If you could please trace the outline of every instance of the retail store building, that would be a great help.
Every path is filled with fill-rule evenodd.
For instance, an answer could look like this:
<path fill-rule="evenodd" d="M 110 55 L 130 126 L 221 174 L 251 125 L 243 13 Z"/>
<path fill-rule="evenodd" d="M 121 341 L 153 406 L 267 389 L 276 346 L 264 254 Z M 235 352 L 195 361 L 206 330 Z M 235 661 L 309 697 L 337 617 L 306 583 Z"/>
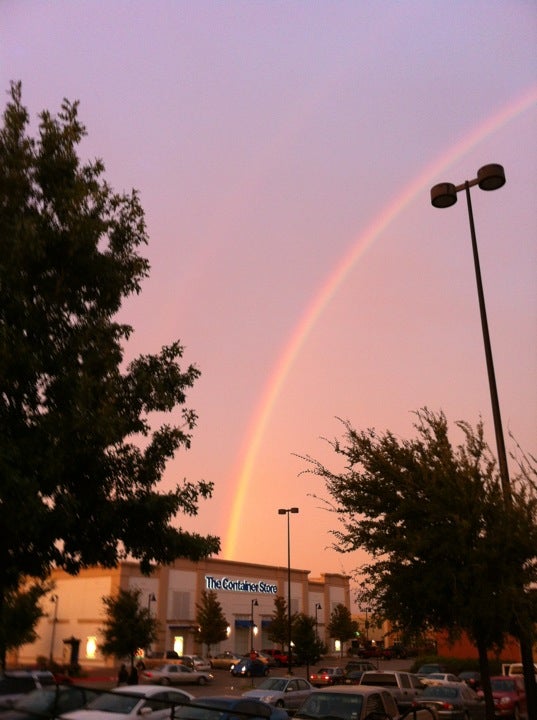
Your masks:
<path fill-rule="evenodd" d="M 44 601 L 44 615 L 37 627 L 38 639 L 35 643 L 21 647 L 15 660 L 19 664 L 34 662 L 39 657 L 51 658 L 61 664 L 70 664 L 74 645 L 77 651 L 77 660 L 83 666 L 112 664 L 112 660 L 103 658 L 98 649 L 104 617 L 103 597 L 114 595 L 120 589 L 140 589 L 142 601 L 159 621 L 161 631 L 159 639 L 150 650 L 157 653 L 175 650 L 179 655 L 199 653 L 205 650 L 195 640 L 198 629 L 196 621 L 196 607 L 204 590 L 215 590 L 228 624 L 228 638 L 211 649 L 213 653 L 229 650 L 242 654 L 248 651 L 252 642 L 257 649 L 273 646 L 268 639 L 268 628 L 275 609 L 274 600 L 278 596 L 288 597 L 288 568 L 211 559 L 195 562 L 180 559 L 171 565 L 157 568 L 150 576 L 142 575 L 137 562 L 124 562 L 114 569 L 93 568 L 85 570 L 73 577 L 62 571 L 53 573 L 54 590 Z M 343 604 L 350 609 L 350 591 L 348 575 L 324 573 L 320 578 L 309 578 L 309 570 L 291 569 L 291 613 L 302 612 L 316 618 L 319 635 L 332 653 L 339 650 L 336 641 L 328 637 L 326 630 L 331 614 L 336 605 Z"/>

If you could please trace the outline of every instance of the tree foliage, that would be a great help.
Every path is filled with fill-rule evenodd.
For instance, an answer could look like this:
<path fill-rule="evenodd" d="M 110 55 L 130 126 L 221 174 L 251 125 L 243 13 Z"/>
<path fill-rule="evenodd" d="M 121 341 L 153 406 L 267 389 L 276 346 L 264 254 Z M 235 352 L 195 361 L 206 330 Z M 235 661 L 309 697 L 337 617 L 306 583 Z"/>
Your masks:
<path fill-rule="evenodd" d="M 134 658 L 138 650 L 146 648 L 158 639 L 159 622 L 151 615 L 149 608 L 141 605 L 141 589 L 135 588 L 127 590 L 120 589 L 117 595 L 106 596 L 102 599 L 106 610 L 106 615 L 101 632 L 103 639 L 99 646 L 100 651 L 106 656 L 113 656 L 119 659 L 128 657 L 132 668 L 134 664 Z"/>
<path fill-rule="evenodd" d="M 179 448 L 189 448 L 197 414 L 184 406 L 187 392 L 201 373 L 193 364 L 181 369 L 183 347 L 176 340 L 155 354 L 141 355 L 126 365 L 123 352 L 133 329 L 115 318 L 125 298 L 140 292 L 142 280 L 149 274 L 149 263 L 139 252 L 147 240 L 144 214 L 136 192 L 117 194 L 102 177 L 104 168 L 102 161 L 82 162 L 77 149 L 86 132 L 78 117 L 78 104 L 65 100 L 56 118 L 47 111 L 41 112 L 37 140 L 28 134 L 29 114 L 22 104 L 20 84 L 13 84 L 0 131 L 0 626 L 5 625 L 4 597 L 18 588 L 23 577 L 45 578 L 55 566 L 74 574 L 82 568 L 99 564 L 110 568 L 126 557 L 138 558 L 145 573 L 154 562 L 165 563 L 184 556 L 194 560 L 219 552 L 219 538 L 186 532 L 175 525 L 178 512 L 196 516 L 200 499 L 211 498 L 213 483 L 184 481 L 165 493 L 157 489 L 167 463 Z M 174 421 L 158 427 L 155 414 L 174 412 Z"/>
<path fill-rule="evenodd" d="M 344 458 L 346 471 L 335 474 L 312 458 L 307 458 L 312 472 L 324 478 L 342 527 L 334 532 L 336 548 L 342 552 L 365 549 L 373 560 L 359 569 L 362 594 L 377 615 L 389 619 L 400 632 L 416 633 L 426 628 L 448 631 L 454 639 L 463 629 L 475 641 L 480 656 L 482 674 L 487 675 L 486 650 L 502 646 L 506 634 L 519 627 L 523 617 L 526 629 L 537 621 L 532 586 L 536 581 L 537 503 L 535 488 L 522 473 L 512 483 L 511 502 L 506 502 L 493 457 L 484 439 L 482 422 L 474 429 L 465 421 L 456 424 L 465 441 L 454 448 L 448 437 L 448 425 L 445 416 L 425 409 L 416 413 L 416 437 L 411 440 L 400 440 L 390 432 L 379 434 L 374 430 L 357 432 L 345 421 L 345 441 L 334 440 L 331 444 L 336 454 Z M 491 695 L 487 699 L 490 713 Z"/>
<path fill-rule="evenodd" d="M 329 637 L 339 640 L 341 644 L 341 654 L 343 651 L 343 643 L 348 640 L 355 637 L 359 627 L 357 621 L 353 620 L 349 609 L 343 603 L 339 603 L 333 608 L 327 628 Z"/>
<path fill-rule="evenodd" d="M 10 590 L 5 594 L 3 612 L 3 621 L 0 625 L 0 649 L 2 653 L 0 660 L 0 674 L 5 668 L 6 653 L 28 643 L 33 643 L 37 638 L 36 627 L 39 620 L 45 613 L 42 607 L 41 600 L 52 588 L 51 583 L 35 582 L 21 583 L 21 587 L 16 590 Z"/>
<path fill-rule="evenodd" d="M 215 591 L 204 591 L 202 593 L 201 602 L 196 604 L 196 621 L 199 626 L 199 631 L 196 636 L 196 641 L 207 646 L 207 654 L 209 654 L 211 646 L 216 644 L 226 639 L 228 635 L 228 628 L 229 624 L 223 612 L 222 606 Z"/>
<path fill-rule="evenodd" d="M 294 655 L 298 664 L 306 664 L 306 675 L 309 676 L 309 666 L 317 661 L 326 651 L 324 644 L 318 637 L 315 618 L 304 613 L 299 613 L 294 620 L 293 629 Z"/>
<path fill-rule="evenodd" d="M 270 641 L 279 645 L 282 651 L 288 642 L 288 623 L 287 602 L 283 596 L 276 596 L 274 600 L 274 611 L 271 618 L 270 625 L 268 629 L 268 638 Z"/>

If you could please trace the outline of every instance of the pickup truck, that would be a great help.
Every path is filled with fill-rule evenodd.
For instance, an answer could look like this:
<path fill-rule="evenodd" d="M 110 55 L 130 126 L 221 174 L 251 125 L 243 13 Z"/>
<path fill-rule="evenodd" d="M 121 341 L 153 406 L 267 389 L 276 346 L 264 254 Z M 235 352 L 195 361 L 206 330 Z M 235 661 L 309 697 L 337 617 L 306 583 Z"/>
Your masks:
<path fill-rule="evenodd" d="M 523 675 L 523 667 L 522 663 L 512 663 L 508 664 L 502 664 L 502 675 Z M 537 676 L 537 664 L 534 664 L 535 672 Z"/>
<path fill-rule="evenodd" d="M 293 716 L 296 720 L 366 720 L 369 715 L 386 720 L 403 720 L 406 714 L 401 714 L 392 694 L 387 690 L 381 687 L 355 686 L 340 685 L 335 687 L 314 689 Z M 425 708 L 419 709 L 415 708 L 408 713 L 408 717 L 414 720 L 436 720 L 435 712 Z"/>
<path fill-rule="evenodd" d="M 367 671 L 362 674 L 359 682 L 359 686 L 370 686 L 383 687 L 390 691 L 396 702 L 398 707 L 402 711 L 407 710 L 413 706 L 423 691 L 424 687 L 418 676 L 408 672 L 398 671 Z"/>

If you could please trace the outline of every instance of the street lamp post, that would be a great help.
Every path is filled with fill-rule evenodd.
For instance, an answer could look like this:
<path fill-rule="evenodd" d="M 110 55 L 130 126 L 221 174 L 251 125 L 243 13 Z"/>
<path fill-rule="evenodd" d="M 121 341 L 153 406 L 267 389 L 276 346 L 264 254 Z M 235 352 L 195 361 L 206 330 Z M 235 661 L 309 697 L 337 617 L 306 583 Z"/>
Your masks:
<path fill-rule="evenodd" d="M 254 607 L 258 606 L 258 602 L 255 598 L 251 600 L 251 607 L 250 630 L 250 651 L 253 652 L 254 650 Z"/>
<path fill-rule="evenodd" d="M 464 190 L 466 196 L 476 279 L 490 393 L 500 476 L 503 496 L 507 507 L 511 507 L 512 503 L 510 483 L 507 460 L 492 353 L 481 274 L 472 206 L 470 192 L 470 188 L 477 184 L 481 190 L 489 191 L 501 188 L 506 183 L 504 168 L 498 164 L 490 164 L 479 168 L 476 178 L 456 186 L 451 183 L 440 183 L 431 188 L 431 204 L 437 208 L 446 208 L 456 204 L 458 191 Z M 526 679 L 526 690 L 528 710 L 528 717 L 537 717 L 537 687 L 533 672 L 532 641 L 525 628 L 521 628 L 520 646 Z"/>
<path fill-rule="evenodd" d="M 55 638 L 56 627 L 57 623 L 58 611 L 59 598 L 57 594 L 51 596 L 50 600 L 54 605 L 54 610 L 52 623 L 51 638 L 50 651 L 49 656 L 50 666 L 53 662 L 53 658 Z"/>
<path fill-rule="evenodd" d="M 318 628 L 318 611 L 323 609 L 320 603 L 316 603 L 315 606 L 315 623 L 317 640 L 319 639 Z"/>
<path fill-rule="evenodd" d="M 505 184 L 505 175 L 503 167 L 498 164 L 489 164 L 479 169 L 476 178 L 456 186 L 451 183 L 444 183 L 438 184 L 431 188 L 431 204 L 437 208 L 446 208 L 455 204 L 457 200 L 457 193 L 463 189 L 466 195 L 475 271 L 482 329 L 488 376 L 498 457 L 498 462 L 503 494 L 507 503 L 511 504 L 510 484 L 505 446 L 492 353 L 481 274 L 472 206 L 470 192 L 472 186 L 478 185 L 480 189 L 488 191 L 499 189 Z"/>
<path fill-rule="evenodd" d="M 295 514 L 299 513 L 299 508 L 295 507 L 290 508 L 282 508 L 278 509 L 278 514 L 283 515 L 287 514 L 287 574 L 288 596 L 287 600 L 288 622 L 288 672 L 290 676 L 292 673 L 292 650 L 291 646 L 292 638 L 291 600 L 291 573 L 290 550 L 290 513 Z"/>

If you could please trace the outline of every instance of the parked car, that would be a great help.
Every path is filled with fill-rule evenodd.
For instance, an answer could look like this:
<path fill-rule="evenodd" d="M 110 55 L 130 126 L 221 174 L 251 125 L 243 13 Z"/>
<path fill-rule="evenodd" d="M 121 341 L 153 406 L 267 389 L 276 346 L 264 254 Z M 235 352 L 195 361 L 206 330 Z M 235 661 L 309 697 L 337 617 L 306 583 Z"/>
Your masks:
<path fill-rule="evenodd" d="M 423 685 L 428 685 L 439 684 L 445 682 L 464 682 L 464 680 L 458 676 L 452 673 L 430 673 L 420 677 L 420 680 Z"/>
<path fill-rule="evenodd" d="M 4 710 L 1 715 L 2 720 L 43 720 L 51 720 L 61 714 L 75 710 L 84 706 L 98 695 L 97 691 L 80 686 L 66 685 L 49 686 L 33 690 L 19 697 L 10 710 Z"/>
<path fill-rule="evenodd" d="M 459 673 L 458 677 L 462 680 L 471 688 L 475 691 L 479 690 L 481 686 L 481 677 L 479 671 L 463 671 Z"/>
<path fill-rule="evenodd" d="M 22 696 L 34 689 L 39 689 L 48 686 L 55 686 L 56 682 L 53 674 L 48 671 L 33 671 L 22 670 L 18 671 L 11 671 L 0 677 L 0 708 L 1 710 L 13 707 L 14 703 Z"/>
<path fill-rule="evenodd" d="M 288 654 L 278 649 L 263 649 L 262 652 L 272 657 L 278 667 L 288 665 Z"/>
<path fill-rule="evenodd" d="M 347 675 L 352 672 L 360 671 L 363 672 L 371 670 L 377 670 L 376 666 L 372 662 L 365 660 L 349 660 L 345 666 L 344 670 Z"/>
<path fill-rule="evenodd" d="M 140 680 L 141 683 L 168 685 L 185 684 L 190 684 L 205 685 L 213 680 L 214 676 L 209 672 L 199 671 L 185 665 L 179 664 L 166 664 L 159 667 L 146 670 L 141 673 Z"/>
<path fill-rule="evenodd" d="M 215 655 L 209 659 L 211 668 L 224 669 L 229 670 L 234 665 L 240 662 L 244 658 L 236 653 L 228 651 L 224 651 Z"/>
<path fill-rule="evenodd" d="M 174 718 L 181 720 L 288 720 L 289 716 L 285 710 L 270 705 L 258 699 L 233 696 L 223 695 L 199 698 L 187 706 L 177 709 L 174 714 Z"/>
<path fill-rule="evenodd" d="M 263 651 L 256 651 L 255 654 L 256 658 L 260 660 L 270 667 L 276 667 L 277 663 L 275 659 L 272 655 L 268 654 Z"/>
<path fill-rule="evenodd" d="M 342 684 L 345 682 L 345 672 L 341 667 L 333 666 L 326 666 L 320 668 L 311 674 L 309 679 L 312 685 L 317 688 L 327 686 Z"/>
<path fill-rule="evenodd" d="M 427 663 L 420 666 L 417 671 L 416 675 L 427 675 L 431 673 L 443 673 L 447 672 L 447 668 L 444 665 L 436 663 Z"/>
<path fill-rule="evenodd" d="M 483 720 L 485 716 L 485 703 L 477 694 L 463 682 L 445 683 L 426 687 L 421 695 L 419 705 L 435 711 L 439 720 L 458 720 L 463 717 L 467 720 Z"/>
<path fill-rule="evenodd" d="M 173 688 L 165 688 L 159 685 L 135 685 L 131 686 L 122 686 L 101 694 L 93 700 L 84 708 L 61 715 L 62 720 L 138 720 L 141 715 L 151 714 L 152 720 L 159 720 L 170 717 L 173 707 L 175 716 L 178 708 L 194 699 L 193 695 L 185 691 Z"/>
<path fill-rule="evenodd" d="M 179 664 L 185 665 L 195 670 L 206 672 L 210 672 L 211 668 L 210 661 L 205 659 L 198 655 L 183 655 L 178 657 Z"/>
<path fill-rule="evenodd" d="M 256 688 L 242 693 L 243 697 L 254 697 L 277 707 L 283 707 L 288 710 L 295 710 L 299 707 L 314 688 L 308 681 L 302 678 L 274 677 L 270 677 L 263 680 Z"/>
<path fill-rule="evenodd" d="M 401 716 L 391 692 L 382 688 L 363 686 L 353 686 L 341 685 L 341 686 L 317 689 L 313 691 L 294 715 L 295 720 L 323 720 L 328 717 L 339 720 L 366 720 L 366 718 L 379 718 L 379 720 L 400 720 Z M 430 710 L 416 708 L 410 717 L 414 720 L 434 720 Z"/>
<path fill-rule="evenodd" d="M 229 669 L 232 676 L 255 677 L 261 677 L 268 676 L 270 671 L 267 664 L 258 659 L 243 658 Z"/>
<path fill-rule="evenodd" d="M 388 689 L 394 697 L 398 706 L 401 711 L 405 711 L 412 707 L 419 698 L 424 689 L 419 677 L 411 673 L 402 671 L 367 671 L 362 674 L 360 681 L 360 686 L 366 685 L 371 686 L 384 687 Z"/>
<path fill-rule="evenodd" d="M 517 720 L 521 717 L 527 717 L 527 704 L 524 680 L 522 676 L 510 675 L 512 676 L 495 676 L 491 678 L 491 685 L 494 702 L 495 713 L 496 717 L 507 717 Z"/>

